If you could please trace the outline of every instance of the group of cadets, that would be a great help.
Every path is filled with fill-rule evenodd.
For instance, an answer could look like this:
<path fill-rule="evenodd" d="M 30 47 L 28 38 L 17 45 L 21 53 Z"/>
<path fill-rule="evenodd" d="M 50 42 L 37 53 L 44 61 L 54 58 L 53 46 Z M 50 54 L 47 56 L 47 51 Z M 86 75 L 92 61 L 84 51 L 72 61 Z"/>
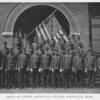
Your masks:
<path fill-rule="evenodd" d="M 3 48 L 0 52 L 0 88 L 28 88 L 26 87 L 37 88 L 41 87 L 44 88 L 69 88 L 78 87 L 76 88 L 84 87 L 83 83 L 86 78 L 86 86 L 90 88 L 95 86 L 94 82 L 95 77 L 95 73 L 97 70 L 98 69 L 100 70 L 99 65 L 100 67 L 100 59 L 96 60 L 96 56 L 91 47 L 91 44 L 89 44 L 89 47 L 87 51 L 84 50 L 84 47 L 81 42 L 79 36 L 73 40 L 70 37 L 69 42 L 65 42 L 61 39 L 59 43 L 55 43 L 53 39 L 48 43 L 49 42 L 43 42 L 45 41 L 38 42 L 36 38 L 35 37 L 33 43 L 30 43 L 26 38 L 19 40 L 14 44 L 13 48 L 8 49 L 7 47 L 7 43 L 5 41 L 4 44 Z"/>

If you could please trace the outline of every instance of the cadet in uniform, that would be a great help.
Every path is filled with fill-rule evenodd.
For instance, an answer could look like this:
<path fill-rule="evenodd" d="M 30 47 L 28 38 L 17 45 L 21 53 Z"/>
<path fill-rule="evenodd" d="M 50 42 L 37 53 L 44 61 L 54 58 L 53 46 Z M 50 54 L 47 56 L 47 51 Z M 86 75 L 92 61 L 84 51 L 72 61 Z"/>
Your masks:
<path fill-rule="evenodd" d="M 53 54 L 53 50 L 51 46 L 49 45 L 48 52 L 49 58 L 49 62 L 52 62 L 51 61 Z M 49 83 L 48 81 L 49 85 L 48 83 L 49 87 L 52 87 L 52 72 L 51 67 L 49 68 Z M 52 63 L 49 63 L 49 67 L 50 65 L 51 66 L 51 64 Z"/>
<path fill-rule="evenodd" d="M 30 57 L 32 53 L 32 49 L 30 43 L 28 43 L 28 40 L 25 48 L 26 53 L 25 51 L 26 56 L 27 54 L 28 60 L 28 66 L 26 72 L 26 84 L 28 88 L 31 84 L 31 77 L 30 79 L 31 74 L 29 73 L 31 73 L 29 69 L 30 65 Z"/>
<path fill-rule="evenodd" d="M 14 82 L 16 87 L 19 87 L 19 78 L 18 74 L 19 76 L 18 65 L 18 56 L 20 52 L 16 44 L 15 47 L 13 49 L 14 54 L 15 66 L 16 70 L 15 68 L 15 82 Z"/>
<path fill-rule="evenodd" d="M 2 52 L 2 61 L 1 74 L 1 83 L 2 87 L 6 87 L 7 85 L 7 80 L 6 75 L 7 73 L 5 69 L 6 69 L 6 64 L 7 56 L 9 52 L 9 50 L 7 46 L 7 42 L 2 43 L 5 44 L 2 46 L 4 46 L 1 52 Z"/>
<path fill-rule="evenodd" d="M 38 44 L 36 38 L 34 38 L 34 40 L 32 44 L 32 49 L 36 49 L 38 46 Z"/>
<path fill-rule="evenodd" d="M 11 88 L 15 87 L 15 82 L 14 84 L 15 76 L 15 68 L 16 68 L 15 64 L 14 53 L 12 47 L 10 51 L 10 52 L 7 56 L 7 60 L 6 65 L 7 75 L 6 73 L 7 77 L 7 88 Z"/>
<path fill-rule="evenodd" d="M 59 55 L 57 51 L 57 48 L 55 48 L 54 55 L 52 57 L 51 62 L 52 76 L 52 87 L 57 88 L 59 87 L 59 83 L 60 71 L 59 73 L 60 67 L 60 62 L 61 60 Z"/>
<path fill-rule="evenodd" d="M 85 60 L 85 72 L 87 72 L 88 85 L 89 89 L 90 87 L 94 87 L 94 80 L 96 68 L 95 63 L 95 55 L 92 50 L 90 46 L 90 48 L 88 50 Z"/>
<path fill-rule="evenodd" d="M 73 63 L 72 68 L 73 73 L 74 71 L 75 77 L 75 84 L 77 87 L 81 87 L 82 82 L 82 78 L 83 64 L 83 60 L 81 56 L 80 55 L 80 50 L 78 48 L 77 51 L 76 56 L 73 57 L 73 61 L 72 65 Z"/>
<path fill-rule="evenodd" d="M 25 87 L 26 79 L 26 71 L 28 64 L 28 58 L 26 54 L 25 53 L 25 49 L 22 48 L 22 52 L 23 53 L 19 54 L 18 59 L 18 68 L 19 72 L 20 76 L 19 74 L 20 78 L 20 88 L 24 88 Z"/>
<path fill-rule="evenodd" d="M 99 54 L 96 58 L 96 66 L 97 70 L 96 68 L 96 73 L 98 74 L 99 78 L 100 81 L 100 56 Z"/>
<path fill-rule="evenodd" d="M 59 87 L 63 87 L 64 85 L 64 76 L 63 63 L 63 53 L 62 46 L 59 46 L 58 50 L 58 54 L 59 54 L 61 60 L 60 61 L 60 66 L 59 64 L 60 68 L 59 72 L 60 70 L 60 73 L 59 80 L 60 78 L 59 83 Z"/>
<path fill-rule="evenodd" d="M 72 67 L 72 54 L 69 53 L 71 52 L 67 50 L 66 49 L 65 54 L 63 57 L 63 62 L 64 76 L 64 88 L 67 88 L 71 87 L 71 81 Z"/>
<path fill-rule="evenodd" d="M 2 74 L 2 52 L 0 50 L 0 88 L 2 88 L 2 83 L 1 85 L 2 81 L 2 76 L 1 78 Z"/>
<path fill-rule="evenodd" d="M 32 52 L 34 52 L 30 57 L 30 69 L 28 70 L 30 70 L 32 82 L 32 86 L 33 88 L 38 87 L 38 74 L 39 60 L 39 56 L 37 50 L 37 49 Z"/>
<path fill-rule="evenodd" d="M 44 87 L 48 87 L 49 82 L 48 84 L 49 80 L 49 69 L 50 65 L 49 67 L 50 63 L 50 56 L 48 54 L 48 48 L 46 44 L 44 47 L 44 54 L 42 54 L 41 59 L 41 65 L 40 65 L 43 70 L 43 72 L 42 76 L 43 74 L 42 79 L 42 86 Z"/>

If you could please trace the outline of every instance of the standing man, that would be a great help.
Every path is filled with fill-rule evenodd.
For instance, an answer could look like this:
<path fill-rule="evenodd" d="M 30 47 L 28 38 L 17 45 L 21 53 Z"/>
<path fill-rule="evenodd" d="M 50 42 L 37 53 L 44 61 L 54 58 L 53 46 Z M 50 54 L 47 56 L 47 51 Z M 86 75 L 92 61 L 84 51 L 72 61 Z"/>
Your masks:
<path fill-rule="evenodd" d="M 95 63 L 96 65 L 96 60 L 94 52 L 93 53 L 91 46 L 88 50 L 85 60 L 85 72 L 87 72 L 88 85 L 89 89 L 90 87 L 94 87 L 94 80 L 96 68 L 96 67 Z"/>
<path fill-rule="evenodd" d="M 52 76 L 52 85 L 54 88 L 58 88 L 59 87 L 59 83 L 60 71 L 59 73 L 60 68 L 60 64 L 61 60 L 59 55 L 57 51 L 57 48 L 55 48 L 54 55 L 52 57 L 51 62 Z"/>
<path fill-rule="evenodd" d="M 83 60 L 81 56 L 80 55 L 80 51 L 77 47 L 77 51 L 76 54 L 73 58 L 73 60 L 72 65 L 73 63 L 72 68 L 73 73 L 74 72 L 75 86 L 79 87 L 77 88 L 81 87 L 82 82 L 82 78 L 83 66 Z"/>
<path fill-rule="evenodd" d="M 1 83 L 3 88 L 7 86 L 7 82 L 6 73 L 7 75 L 6 68 L 7 56 L 9 52 L 9 50 L 7 46 L 7 42 L 3 42 L 3 49 L 1 50 L 2 54 L 2 61 L 1 74 Z"/>
<path fill-rule="evenodd" d="M 53 54 L 53 48 L 49 45 L 48 53 L 49 57 L 49 63 L 50 61 L 49 66 L 50 66 L 51 66 L 51 62 Z M 49 87 L 52 87 L 52 72 L 51 67 L 50 67 L 49 68 L 49 85 L 48 83 Z"/>
<path fill-rule="evenodd" d="M 0 88 L 2 88 L 2 62 L 3 58 L 2 60 L 3 54 L 2 56 L 2 51 L 0 49 Z"/>
<path fill-rule="evenodd" d="M 19 72 L 20 76 L 19 74 L 20 78 L 20 88 L 24 88 L 25 87 L 26 79 L 26 71 L 28 64 L 28 58 L 26 54 L 25 53 L 25 49 L 23 47 L 22 50 L 21 54 L 19 54 L 18 59 L 18 68 Z"/>
<path fill-rule="evenodd" d="M 28 60 L 28 66 L 26 72 L 26 84 L 28 88 L 31 84 L 30 81 L 30 76 L 29 78 L 30 74 L 29 68 L 30 66 L 30 57 L 32 53 L 32 49 L 30 44 L 28 40 L 26 45 L 25 52 L 26 56 L 27 54 Z"/>
<path fill-rule="evenodd" d="M 39 56 L 37 50 L 38 49 L 34 50 L 32 55 L 30 57 L 30 66 L 29 70 L 31 75 L 30 75 L 32 82 L 32 87 L 34 88 L 38 87 L 38 75 L 39 77 L 38 73 L 39 61 Z"/>
<path fill-rule="evenodd" d="M 14 82 L 16 87 L 19 87 L 19 76 L 18 78 L 19 73 L 18 66 L 18 57 L 20 52 L 17 45 L 15 45 L 13 49 L 14 56 L 15 64 L 15 81 Z"/>
<path fill-rule="evenodd" d="M 63 62 L 64 76 L 64 88 L 68 88 L 71 87 L 71 79 L 72 75 L 71 77 L 72 73 L 72 53 L 71 55 L 70 51 L 66 50 L 64 55 L 63 58 Z"/>
<path fill-rule="evenodd" d="M 15 70 L 16 70 L 15 67 L 16 69 L 15 62 L 14 53 L 12 48 L 11 47 L 9 54 L 7 56 L 6 67 L 7 75 L 6 73 L 7 77 L 6 75 L 7 79 L 7 88 L 11 88 L 15 87 L 15 82 L 14 84 L 15 78 L 15 73 L 16 75 Z"/>
<path fill-rule="evenodd" d="M 43 69 L 42 78 L 42 86 L 44 87 L 48 87 L 49 81 L 50 75 L 49 77 L 50 73 L 50 70 L 49 72 L 50 66 L 50 56 L 48 54 L 48 48 L 45 44 L 44 49 L 44 53 L 41 57 L 41 68 Z"/>
<path fill-rule="evenodd" d="M 59 72 L 60 70 L 60 73 L 59 80 L 60 78 L 59 83 L 59 87 L 63 87 L 64 85 L 64 75 L 63 62 L 63 53 L 62 46 L 59 46 L 58 50 L 58 54 L 59 54 L 61 60 L 60 61 L 60 66 L 59 64 L 60 68 Z"/>

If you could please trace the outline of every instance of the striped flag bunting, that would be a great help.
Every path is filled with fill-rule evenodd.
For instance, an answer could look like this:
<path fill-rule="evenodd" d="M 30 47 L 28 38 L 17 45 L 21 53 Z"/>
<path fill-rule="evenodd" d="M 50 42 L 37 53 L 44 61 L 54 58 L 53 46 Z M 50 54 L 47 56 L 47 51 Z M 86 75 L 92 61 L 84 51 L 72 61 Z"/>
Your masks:
<path fill-rule="evenodd" d="M 47 40 L 47 38 L 43 29 L 41 24 L 40 23 L 39 28 L 40 32 L 42 35 L 45 41 Z"/>
<path fill-rule="evenodd" d="M 39 32 L 38 28 L 36 28 L 37 38 L 38 36 L 38 41 L 42 41 L 42 39 L 40 31 Z"/>
<path fill-rule="evenodd" d="M 37 36 L 40 40 L 49 41 L 50 41 L 53 36 L 54 41 L 57 43 L 58 43 L 60 38 L 64 38 L 62 39 L 65 40 L 67 43 L 68 41 L 68 39 L 66 35 L 65 36 L 65 32 L 63 28 L 60 24 L 55 15 L 53 14 L 52 14 L 41 23 L 39 24 L 41 25 L 37 26 L 36 30 Z"/>
<path fill-rule="evenodd" d="M 44 23 L 43 21 L 43 27 L 46 33 L 48 38 L 49 38 L 50 41 L 51 39 L 51 37 L 47 28 L 45 24 Z"/>

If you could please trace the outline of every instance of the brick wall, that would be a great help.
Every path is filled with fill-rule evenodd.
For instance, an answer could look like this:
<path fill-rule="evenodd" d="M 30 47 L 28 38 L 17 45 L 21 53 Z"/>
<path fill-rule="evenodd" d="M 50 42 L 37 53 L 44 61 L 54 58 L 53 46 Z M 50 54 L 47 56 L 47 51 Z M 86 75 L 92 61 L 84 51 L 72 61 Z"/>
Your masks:
<path fill-rule="evenodd" d="M 81 35 L 81 40 L 83 43 L 86 49 L 88 44 L 89 38 L 89 31 L 88 16 L 88 5 L 85 3 L 68 3 L 64 4 L 64 5 L 70 8 L 73 14 L 73 15 L 79 26 L 79 28 Z M 0 33 L 3 31 L 4 25 L 5 22 L 7 17 L 11 11 L 16 5 L 15 3 L 0 3 Z M 1 33 L 0 36 L 0 47 L 1 49 L 2 40 Z"/>

